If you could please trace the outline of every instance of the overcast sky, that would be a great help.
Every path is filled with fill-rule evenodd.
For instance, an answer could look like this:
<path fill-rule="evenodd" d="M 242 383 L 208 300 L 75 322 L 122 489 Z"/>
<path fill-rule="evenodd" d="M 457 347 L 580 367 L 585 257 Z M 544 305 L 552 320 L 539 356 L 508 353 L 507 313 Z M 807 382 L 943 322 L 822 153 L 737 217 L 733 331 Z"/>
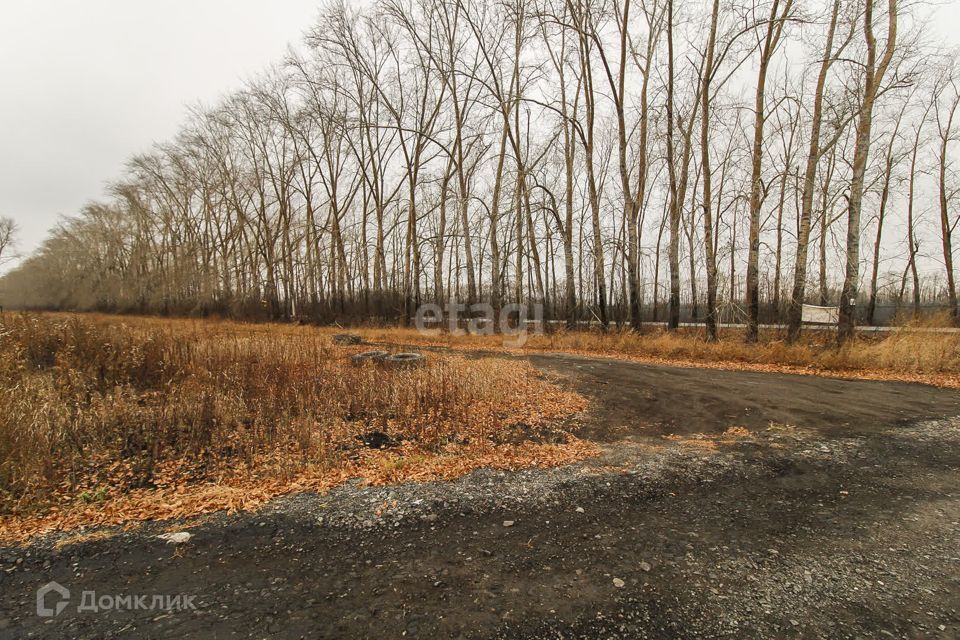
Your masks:
<path fill-rule="evenodd" d="M 297 44 L 318 12 L 319 0 L 133 0 L 7 0 L 0 14 L 0 215 L 12 216 L 21 226 L 21 253 L 35 249 L 60 215 L 73 215 L 89 200 L 101 197 L 105 183 L 119 176 L 126 158 L 172 136 L 185 117 L 185 105 L 199 101 L 212 102 L 283 56 L 289 43 Z M 960 23 L 960 1 L 950 0 L 942 4 L 932 28 L 955 44 Z"/>
<path fill-rule="evenodd" d="M 34 250 L 61 214 L 72 215 L 87 201 L 101 197 L 105 183 L 119 176 L 126 158 L 174 135 L 186 115 L 186 104 L 214 101 L 283 56 L 289 43 L 297 43 L 318 12 L 319 0 L 135 0 L 34 0 L 15 2 L 7 0 L 0 11 L 0 215 L 11 216 L 21 225 L 21 252 Z"/>

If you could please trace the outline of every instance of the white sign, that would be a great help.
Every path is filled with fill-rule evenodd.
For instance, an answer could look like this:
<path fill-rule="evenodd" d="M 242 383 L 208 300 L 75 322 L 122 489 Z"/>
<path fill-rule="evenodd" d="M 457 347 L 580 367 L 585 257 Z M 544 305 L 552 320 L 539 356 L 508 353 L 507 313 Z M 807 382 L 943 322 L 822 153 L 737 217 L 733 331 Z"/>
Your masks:
<path fill-rule="evenodd" d="M 804 304 L 802 307 L 802 322 L 813 324 L 837 324 L 839 321 L 839 307 L 828 307 L 809 305 Z"/>

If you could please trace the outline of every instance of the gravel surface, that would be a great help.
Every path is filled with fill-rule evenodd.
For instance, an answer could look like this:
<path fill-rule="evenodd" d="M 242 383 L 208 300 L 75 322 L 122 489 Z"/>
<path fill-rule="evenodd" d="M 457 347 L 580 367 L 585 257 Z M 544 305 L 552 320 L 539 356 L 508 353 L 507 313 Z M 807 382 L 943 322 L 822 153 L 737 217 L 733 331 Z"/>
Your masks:
<path fill-rule="evenodd" d="M 870 421 L 827 433 L 818 426 L 773 424 L 708 450 L 698 438 L 669 440 L 639 431 L 606 440 L 602 457 L 564 468 L 511 473 L 482 470 L 454 482 L 371 487 L 348 484 L 325 495 L 303 494 L 278 500 L 256 514 L 218 515 L 190 529 L 191 539 L 176 545 L 155 537 L 171 523 L 150 525 L 103 540 L 56 548 L 50 538 L 27 549 L 0 548 L 0 638 L 107 638 L 122 637 L 273 638 L 414 637 L 437 638 L 745 638 L 957 638 L 960 628 L 960 419 L 928 419 L 905 426 L 899 415 L 886 426 Z M 77 611 L 84 590 L 101 595 L 190 595 L 196 609 Z M 72 590 L 69 606 L 55 619 L 36 616 L 36 589 L 52 579 Z M 603 405 L 580 420 L 594 431 L 604 419 L 617 434 L 623 427 Z M 586 389 L 598 404 L 608 399 L 599 387 Z M 585 379 L 577 371 L 566 370 L 574 384 Z M 642 366 L 596 362 L 590 367 Z M 847 381 L 823 381 L 842 390 Z"/>

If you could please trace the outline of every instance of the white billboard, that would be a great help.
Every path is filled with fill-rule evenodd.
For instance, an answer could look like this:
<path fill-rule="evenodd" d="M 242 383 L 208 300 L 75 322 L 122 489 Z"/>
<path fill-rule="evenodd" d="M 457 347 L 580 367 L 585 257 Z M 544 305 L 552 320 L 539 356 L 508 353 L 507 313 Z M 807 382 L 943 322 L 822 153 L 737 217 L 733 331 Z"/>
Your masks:
<path fill-rule="evenodd" d="M 803 304 L 802 309 L 802 322 L 812 324 L 838 324 L 839 320 L 839 307 L 828 307 Z"/>

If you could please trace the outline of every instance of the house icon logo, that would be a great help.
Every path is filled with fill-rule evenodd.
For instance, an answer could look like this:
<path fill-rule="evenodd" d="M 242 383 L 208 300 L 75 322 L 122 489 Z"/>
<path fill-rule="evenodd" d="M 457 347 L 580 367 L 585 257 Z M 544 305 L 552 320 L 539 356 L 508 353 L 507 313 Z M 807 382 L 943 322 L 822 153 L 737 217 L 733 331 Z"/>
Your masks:
<path fill-rule="evenodd" d="M 67 607 L 70 597 L 70 593 L 68 589 L 55 582 L 50 582 L 38 589 L 37 596 L 37 615 L 41 617 L 46 617 L 51 618 L 57 616 Z M 47 607 L 48 598 L 55 608 Z M 56 596 L 49 596 L 52 592 Z"/>

